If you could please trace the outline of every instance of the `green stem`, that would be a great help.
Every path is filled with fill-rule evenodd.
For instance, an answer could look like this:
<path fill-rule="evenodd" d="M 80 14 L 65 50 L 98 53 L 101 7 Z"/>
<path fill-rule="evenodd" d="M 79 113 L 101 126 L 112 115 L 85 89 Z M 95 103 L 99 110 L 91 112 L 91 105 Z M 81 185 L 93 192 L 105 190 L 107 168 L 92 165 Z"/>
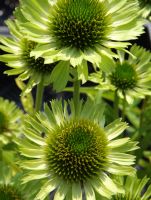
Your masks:
<path fill-rule="evenodd" d="M 43 81 L 41 81 L 37 86 L 36 97 L 35 110 L 36 112 L 40 111 L 42 104 L 43 93 L 44 91 Z"/>
<path fill-rule="evenodd" d="M 79 80 L 75 80 L 73 85 L 74 89 L 73 93 L 73 97 L 75 109 L 75 117 L 78 115 L 79 109 L 80 93 L 80 81 Z"/>
<path fill-rule="evenodd" d="M 124 92 L 123 91 L 124 100 L 123 98 L 123 103 L 122 116 L 123 122 L 125 120 L 125 116 L 126 104 L 126 96 Z"/>
<path fill-rule="evenodd" d="M 116 89 L 114 96 L 114 115 L 115 119 L 119 117 L 118 107 L 119 105 L 119 97 L 118 96 L 117 91 Z"/>
<path fill-rule="evenodd" d="M 142 137 L 141 136 L 142 130 L 143 120 L 144 114 L 144 110 L 145 110 L 148 99 L 147 97 L 144 99 L 143 99 L 142 103 L 140 116 L 139 127 L 139 137 Z M 139 138 L 139 139 L 140 139 L 141 138 Z"/>
<path fill-rule="evenodd" d="M 140 149 L 137 151 L 136 162 L 140 161 L 139 160 L 143 155 L 143 153 L 147 146 L 145 145 L 147 145 L 147 141 L 145 141 L 149 139 L 146 137 L 141 137 L 143 136 L 142 133 L 142 128 L 144 119 L 144 115 L 145 109 L 147 105 L 148 101 L 148 99 L 146 96 L 145 100 L 144 98 L 142 103 L 140 116 L 139 127 L 138 134 L 136 140 L 140 141 L 139 144 Z"/>

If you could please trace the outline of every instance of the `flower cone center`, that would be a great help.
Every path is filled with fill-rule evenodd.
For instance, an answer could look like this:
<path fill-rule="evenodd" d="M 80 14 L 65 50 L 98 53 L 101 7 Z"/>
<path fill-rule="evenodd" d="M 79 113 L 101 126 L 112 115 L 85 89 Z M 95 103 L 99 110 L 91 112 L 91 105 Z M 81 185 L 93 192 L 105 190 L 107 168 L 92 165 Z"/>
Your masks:
<path fill-rule="evenodd" d="M 50 64 L 44 64 L 44 58 L 40 57 L 36 59 L 34 58 L 36 57 L 31 57 L 30 54 L 32 50 L 36 47 L 36 43 L 31 41 L 23 40 L 23 44 L 24 48 L 23 49 L 22 58 L 25 63 L 26 66 L 32 70 L 37 71 L 35 72 L 46 73 L 51 73 L 55 65 L 54 63 Z"/>
<path fill-rule="evenodd" d="M 108 27 L 109 21 L 110 21 L 106 15 L 106 11 L 104 7 L 103 3 L 97 0 L 63 0 L 59 0 L 55 6 L 54 7 L 52 19 L 51 32 L 53 37 L 60 46 L 61 47 L 74 47 L 78 49 L 84 50 L 89 47 L 94 47 L 97 43 L 101 44 L 102 40 L 106 37 L 106 33 L 108 32 Z"/>
<path fill-rule="evenodd" d="M 72 121 L 65 123 L 60 127 L 57 128 L 55 132 L 51 134 L 50 138 L 48 138 L 46 152 L 46 158 L 50 172 L 56 176 L 61 177 L 67 181 L 82 181 L 88 178 L 95 176 L 103 168 L 106 161 L 107 151 L 107 141 L 106 136 L 102 129 L 96 124 L 90 121 L 86 120 L 80 120 L 78 121 Z"/>
<path fill-rule="evenodd" d="M 136 72 L 133 67 L 133 66 L 125 62 L 125 63 L 122 64 L 118 64 L 115 70 L 110 76 L 111 83 L 115 86 L 116 86 L 117 89 L 123 90 L 132 89 L 136 86 L 137 80 L 137 76 Z"/>

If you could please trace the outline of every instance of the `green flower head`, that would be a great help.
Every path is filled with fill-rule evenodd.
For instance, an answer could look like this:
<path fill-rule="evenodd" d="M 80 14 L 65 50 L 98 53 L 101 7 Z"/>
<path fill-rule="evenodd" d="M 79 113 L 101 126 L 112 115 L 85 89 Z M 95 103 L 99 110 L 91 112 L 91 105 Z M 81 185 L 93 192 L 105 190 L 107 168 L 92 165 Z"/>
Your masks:
<path fill-rule="evenodd" d="M 22 195 L 14 186 L 8 185 L 0 185 L 0 199 L 3 200 L 24 200 L 23 196 Z"/>
<path fill-rule="evenodd" d="M 109 76 L 110 81 L 111 83 L 115 88 L 118 92 L 120 96 L 125 95 L 128 101 L 134 98 L 134 97 L 143 98 L 147 95 L 151 95 L 151 90 L 150 92 L 151 84 L 151 61 L 151 53 L 143 48 L 136 45 L 133 45 L 130 50 L 131 56 L 130 54 L 126 60 L 125 56 L 126 57 L 124 53 L 119 51 L 120 61 L 118 62 L 114 62 L 115 68 L 115 69 Z"/>
<path fill-rule="evenodd" d="M 20 109 L 18 108 L 17 107 L 14 102 L 9 102 L 11 101 L 6 100 L 1 97 L 0 100 L 0 142 L 4 143 L 2 144 L 6 144 L 11 141 L 12 141 L 12 138 L 16 135 L 21 132 L 21 121 L 22 113 Z"/>
<path fill-rule="evenodd" d="M 111 174 L 125 175 L 130 174 L 135 174 L 135 169 L 130 165 L 134 165 L 135 157 L 129 153 L 137 148 L 137 143 L 130 141 L 129 137 L 121 139 L 117 138 L 127 127 L 126 123 L 122 122 L 118 119 L 107 126 L 103 127 L 104 119 L 102 115 L 101 105 L 89 100 L 84 104 L 80 101 L 79 106 L 79 110 L 75 117 L 74 101 L 64 102 L 59 100 L 51 102 L 51 110 L 46 104 L 44 111 L 36 115 L 36 119 L 30 116 L 27 117 L 24 131 L 25 139 L 17 141 L 20 151 L 24 158 L 21 163 L 21 167 L 28 171 L 28 175 L 23 180 L 24 183 L 37 179 L 42 179 L 44 184 L 34 200 L 40 199 L 42 200 L 46 198 L 50 192 L 56 189 L 54 200 L 62 200 L 66 199 L 75 200 L 77 199 L 82 200 L 82 193 L 84 193 L 87 200 L 95 200 L 95 192 L 108 198 L 114 194 L 123 192 L 122 188 L 111 179 Z"/>
<path fill-rule="evenodd" d="M 44 0 L 43 2 L 39 1 L 25 1 L 21 1 L 21 11 L 24 16 L 29 22 L 23 23 L 19 15 L 15 14 L 29 40 L 41 43 L 32 51 L 31 55 L 37 57 L 41 56 L 45 59 L 45 63 L 49 64 L 54 61 L 58 61 L 63 60 L 75 67 L 77 66 L 79 76 L 84 82 L 87 77 L 88 70 L 87 67 L 87 61 L 91 62 L 95 68 L 95 66 L 103 66 L 99 63 L 109 62 L 112 57 L 117 56 L 110 50 L 113 48 L 123 49 L 129 45 L 128 41 L 131 39 L 136 39 L 142 32 L 144 23 L 140 17 L 139 4 L 135 0 L 128 3 L 127 0 L 122 1 L 118 0 L 62 0 L 50 1 Z"/>
<path fill-rule="evenodd" d="M 148 178 L 144 177 L 143 179 L 139 179 L 136 177 L 127 177 L 124 181 L 124 178 L 123 177 L 122 184 L 123 185 L 125 192 L 125 194 L 119 194 L 115 196 L 112 197 L 111 200 L 135 200 L 133 199 L 140 200 L 147 200 L 151 199 L 151 185 L 145 188 L 145 185 L 146 187 L 149 180 Z M 145 189 L 147 188 L 147 190 Z"/>
<path fill-rule="evenodd" d="M 59 81 L 60 88 L 58 85 L 58 90 L 60 90 L 65 87 L 66 84 L 68 80 L 69 72 L 69 65 L 62 61 L 63 62 L 57 63 L 57 62 L 49 64 L 44 64 L 44 58 L 40 57 L 39 56 L 36 60 L 34 56 L 30 56 L 32 50 L 36 47 L 38 43 L 27 39 L 25 34 L 23 34 L 20 28 L 16 22 L 17 21 L 7 20 L 6 24 L 9 28 L 12 37 L 6 38 L 8 37 L 0 36 L 0 41 L 3 45 L 0 45 L 0 49 L 4 50 L 8 54 L 0 55 L 0 60 L 6 63 L 11 69 L 5 71 L 6 74 L 11 75 L 19 75 L 19 79 L 24 80 L 22 81 L 29 79 L 28 82 L 27 86 L 23 92 L 27 92 L 31 90 L 33 86 L 39 84 L 40 81 L 44 84 L 42 85 L 47 85 L 55 81 L 53 80 L 59 79 L 62 74 L 61 84 Z M 65 68 L 64 69 L 64 73 L 58 75 L 58 71 L 61 67 Z M 56 89 L 55 83 L 54 85 L 54 89 Z M 57 72 L 55 68 L 57 66 Z"/>

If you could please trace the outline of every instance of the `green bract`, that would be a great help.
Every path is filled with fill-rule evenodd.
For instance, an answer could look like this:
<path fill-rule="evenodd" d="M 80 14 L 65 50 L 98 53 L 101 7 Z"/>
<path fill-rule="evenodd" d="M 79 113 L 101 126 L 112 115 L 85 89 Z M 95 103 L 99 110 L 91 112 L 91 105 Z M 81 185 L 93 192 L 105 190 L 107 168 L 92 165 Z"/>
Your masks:
<path fill-rule="evenodd" d="M 145 185 L 146 187 L 149 180 L 148 178 L 144 177 L 143 179 L 139 179 L 136 177 L 127 177 L 125 181 L 124 182 L 124 177 L 122 183 L 122 184 L 124 188 L 125 192 L 125 194 L 119 194 L 115 196 L 112 197 L 111 200 L 128 200 L 126 199 L 131 200 L 150 200 L 151 198 L 151 185 L 149 186 L 148 187 L 146 191 Z"/>
<path fill-rule="evenodd" d="M 7 144 L 8 142 L 12 141 L 13 137 L 19 133 L 21 133 L 21 121 L 22 113 L 20 109 L 18 108 L 17 107 L 14 102 L 9 101 L 2 98 L 0 98 L 0 140 L 3 144 Z"/>
<path fill-rule="evenodd" d="M 23 180 L 24 183 L 34 180 L 43 179 L 44 184 L 34 200 L 38 199 L 42 200 L 46 198 L 50 192 L 56 189 L 54 200 L 62 200 L 66 199 L 75 200 L 82 200 L 82 193 L 84 192 L 87 200 L 95 200 L 95 192 L 96 192 L 105 197 L 109 198 L 114 194 L 123 192 L 122 188 L 112 180 L 110 174 L 127 175 L 127 174 L 134 175 L 136 170 L 130 165 L 134 165 L 135 156 L 128 154 L 137 148 L 137 143 L 131 141 L 128 137 L 121 139 L 117 138 L 127 127 L 127 123 L 116 120 L 107 126 L 103 128 L 104 118 L 102 115 L 103 110 L 101 109 L 102 105 L 92 102 L 88 100 L 84 105 L 82 101 L 79 102 L 79 109 L 76 115 L 74 105 L 72 100 L 68 102 L 56 101 L 51 102 L 52 111 L 46 104 L 43 112 L 39 113 L 36 118 L 29 116 L 27 117 L 24 131 L 25 139 L 17 141 L 20 151 L 24 158 L 20 163 L 22 168 L 28 170 L 28 175 Z"/>
<path fill-rule="evenodd" d="M 57 89 L 60 90 L 65 87 L 66 84 L 68 80 L 69 72 L 69 64 L 63 61 L 59 63 L 44 64 L 44 58 L 40 57 L 36 59 L 32 56 L 33 57 L 30 56 L 31 52 L 37 45 L 37 43 L 30 40 L 26 38 L 26 35 L 22 33 L 21 29 L 15 21 L 7 20 L 7 24 L 10 30 L 12 36 L 13 37 L 9 38 L 2 36 L 0 36 L 0 41 L 3 45 L 0 45 L 0 49 L 1 49 L 8 53 L 9 54 L 0 55 L 0 60 L 6 63 L 12 69 L 8 70 L 4 73 L 6 73 L 9 75 L 19 75 L 19 79 L 24 80 L 30 79 L 29 80 L 27 86 L 23 92 L 27 92 L 31 90 L 33 86 L 40 83 L 42 81 L 43 85 L 47 85 L 51 83 L 54 83 L 54 89 L 56 89 L 56 84 L 58 85 Z M 63 74 L 58 74 L 58 71 L 60 68 L 65 70 L 61 73 Z M 58 70 L 54 69 L 57 67 Z M 57 80 L 56 82 L 53 80 Z"/>
<path fill-rule="evenodd" d="M 109 69 L 103 67 L 102 63 L 110 62 L 111 58 L 118 56 L 111 51 L 111 48 L 123 49 L 129 45 L 128 40 L 135 39 L 142 33 L 143 25 L 144 23 L 140 17 L 140 12 L 138 2 L 136 1 L 127 2 L 127 0 L 119 1 L 121 0 L 78 0 L 77 1 L 71 0 L 64 0 L 50 1 L 44 0 L 43 2 L 34 0 L 30 1 L 24 0 L 21 6 L 21 11 L 24 16 L 29 22 L 25 23 L 20 19 L 20 15 L 16 14 L 16 16 L 29 40 L 42 44 L 36 47 L 32 52 L 31 55 L 37 57 L 42 56 L 47 64 L 62 60 L 68 64 L 70 63 L 73 67 L 77 67 L 79 77 L 84 83 L 87 79 L 88 72 L 87 65 L 87 61 L 91 62 L 95 68 L 97 66 L 106 71 Z M 39 19 L 39 11 L 41 16 Z"/>

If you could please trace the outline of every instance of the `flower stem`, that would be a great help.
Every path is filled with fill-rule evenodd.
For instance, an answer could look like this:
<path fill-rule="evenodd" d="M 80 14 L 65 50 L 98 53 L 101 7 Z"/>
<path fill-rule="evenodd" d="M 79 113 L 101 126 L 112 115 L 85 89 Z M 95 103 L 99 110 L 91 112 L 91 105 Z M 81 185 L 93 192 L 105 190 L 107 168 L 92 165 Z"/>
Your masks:
<path fill-rule="evenodd" d="M 43 81 L 41 81 L 37 86 L 36 97 L 35 110 L 36 112 L 40 111 L 42 104 L 43 93 L 44 91 Z"/>
<path fill-rule="evenodd" d="M 123 122 L 125 120 L 125 116 L 126 104 L 126 96 L 124 92 L 123 93 L 124 98 L 123 101 L 123 105 L 122 116 Z"/>
<path fill-rule="evenodd" d="M 75 110 L 75 117 L 78 115 L 79 109 L 80 93 L 80 81 L 79 80 L 75 80 L 73 85 L 74 89 L 73 93 L 73 97 Z"/>
<path fill-rule="evenodd" d="M 115 90 L 114 99 L 114 115 L 115 119 L 119 117 L 118 109 L 119 103 L 119 98 L 117 92 L 117 90 Z"/>
<path fill-rule="evenodd" d="M 142 100 L 141 112 L 140 115 L 139 128 L 139 137 L 138 135 L 139 138 L 137 140 L 141 138 L 142 134 L 142 130 L 144 115 L 145 109 L 147 105 L 148 101 L 148 97 L 144 97 L 146 98 Z"/>

